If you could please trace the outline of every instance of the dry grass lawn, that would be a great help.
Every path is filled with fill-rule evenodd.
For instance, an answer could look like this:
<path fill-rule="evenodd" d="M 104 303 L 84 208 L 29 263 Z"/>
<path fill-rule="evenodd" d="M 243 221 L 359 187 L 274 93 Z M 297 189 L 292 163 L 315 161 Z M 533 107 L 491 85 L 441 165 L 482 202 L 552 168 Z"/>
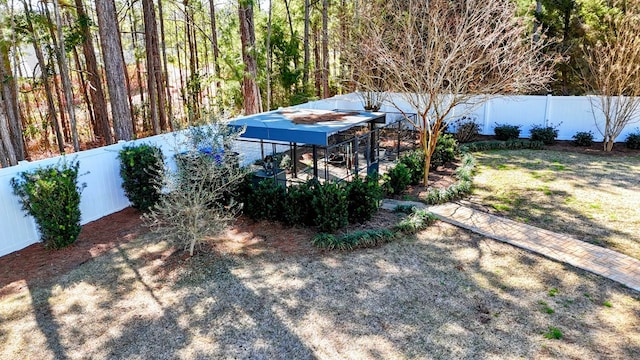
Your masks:
<path fill-rule="evenodd" d="M 481 206 L 486 210 L 553 231 L 573 235 L 579 239 L 604 246 L 640 260 L 640 157 L 613 157 L 554 151 L 515 150 L 511 151 L 493 151 L 474 154 L 479 162 L 479 171 L 474 180 L 475 192 L 470 202 L 476 206 Z"/>
<path fill-rule="evenodd" d="M 439 223 L 418 235 L 374 249 L 306 255 L 286 255 L 268 250 L 257 255 L 201 253 L 174 266 L 181 253 L 172 255 L 171 247 L 148 234 L 77 268 L 48 287 L 29 288 L 21 293 L 0 299 L 0 359 L 166 359 L 171 358 L 336 359 L 473 358 L 480 359 L 543 358 L 640 359 L 640 294 L 607 280 L 494 241 Z M 555 327 L 562 339 L 544 338 Z"/>

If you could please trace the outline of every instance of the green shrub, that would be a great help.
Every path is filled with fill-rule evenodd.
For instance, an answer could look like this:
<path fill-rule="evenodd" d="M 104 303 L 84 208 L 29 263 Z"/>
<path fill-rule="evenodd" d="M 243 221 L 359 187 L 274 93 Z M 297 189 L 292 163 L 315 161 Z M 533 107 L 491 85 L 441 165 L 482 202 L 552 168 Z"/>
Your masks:
<path fill-rule="evenodd" d="M 483 141 L 464 144 L 460 147 L 460 152 L 473 152 L 493 150 L 502 150 L 506 149 L 510 150 L 523 149 L 527 149 L 538 150 L 543 149 L 544 143 L 537 141 L 532 141 L 525 139 L 513 139 L 515 140 L 501 141 Z"/>
<path fill-rule="evenodd" d="M 558 135 L 558 131 L 557 127 L 552 126 L 548 126 L 534 125 L 530 131 L 530 137 L 531 141 L 541 141 L 546 145 L 550 145 L 554 144 L 556 139 Z"/>
<path fill-rule="evenodd" d="M 384 187 L 386 192 L 391 195 L 398 194 L 402 193 L 407 187 L 411 182 L 411 173 L 409 169 L 404 163 L 399 163 L 389 170 L 384 176 Z"/>
<path fill-rule="evenodd" d="M 315 189 L 319 183 L 315 178 L 301 184 L 288 187 L 286 199 L 284 207 L 284 222 L 288 225 L 292 226 L 296 225 L 305 226 L 313 226 L 315 223 L 315 215 L 313 207 L 309 205 L 313 202 Z"/>
<path fill-rule="evenodd" d="M 431 157 L 430 168 L 433 169 L 451 162 L 455 161 L 456 157 L 459 152 L 458 143 L 452 135 L 448 134 L 445 134 L 438 137 L 437 143 L 434 152 Z"/>
<path fill-rule="evenodd" d="M 311 204 L 315 215 L 315 224 L 320 232 L 326 232 L 331 233 L 347 225 L 348 223 L 348 210 L 347 191 L 343 185 L 331 182 L 326 182 L 323 184 L 317 184 Z"/>
<path fill-rule="evenodd" d="M 625 142 L 627 148 L 632 149 L 640 149 L 640 131 L 634 133 L 632 133 L 627 136 Z"/>
<path fill-rule="evenodd" d="M 286 188 L 269 178 L 261 181 L 256 185 L 249 185 L 251 190 L 247 196 L 243 208 L 243 213 L 250 218 L 256 220 L 264 220 L 279 221 L 284 220 L 284 216 L 286 196 Z"/>
<path fill-rule="evenodd" d="M 572 145 L 576 146 L 587 147 L 591 146 L 593 143 L 593 133 L 589 131 L 590 132 L 578 132 L 574 135 L 573 136 Z"/>
<path fill-rule="evenodd" d="M 465 116 L 453 122 L 453 124 L 455 127 L 455 131 L 454 135 L 456 140 L 460 143 L 465 143 L 473 141 L 478 137 L 480 130 L 480 125 L 476 122 L 474 118 Z"/>
<path fill-rule="evenodd" d="M 503 124 L 496 124 L 494 131 L 495 135 L 498 140 L 506 141 L 507 140 L 518 139 L 520 135 L 520 126 L 515 125 Z"/>
<path fill-rule="evenodd" d="M 373 215 L 377 212 L 384 194 L 379 184 L 377 175 L 372 176 L 367 176 L 364 181 L 357 176 L 354 180 L 347 184 L 348 216 L 350 223 L 363 223 L 371 219 Z"/>
<path fill-rule="evenodd" d="M 119 153 L 118 157 L 120 161 L 120 174 L 123 181 L 122 186 L 128 199 L 131 201 L 133 207 L 145 211 L 152 207 L 159 201 L 161 194 L 162 179 L 164 171 L 164 164 L 162 152 L 160 148 L 156 146 L 145 144 L 124 146 Z"/>
<path fill-rule="evenodd" d="M 435 215 L 429 212 L 425 209 L 416 209 L 393 228 L 398 232 L 408 233 L 415 233 L 425 229 L 435 222 L 438 219 Z"/>
<path fill-rule="evenodd" d="M 313 244 L 318 247 L 323 248 L 330 249 L 349 250 L 360 247 L 373 247 L 389 241 L 395 238 L 395 234 L 391 230 L 385 229 L 379 229 L 377 230 L 364 230 L 337 236 L 331 234 L 321 233 L 316 235 L 313 240 Z"/>
<path fill-rule="evenodd" d="M 80 195 L 86 184 L 78 185 L 78 179 L 79 161 L 68 163 L 64 161 L 57 164 L 21 173 L 15 178 L 11 178 L 11 184 L 14 194 L 18 196 L 23 209 L 30 215 L 34 217 L 41 236 L 41 240 L 47 248 L 62 248 L 75 242 L 81 230 L 80 222 L 81 216 L 80 207 Z"/>
<path fill-rule="evenodd" d="M 415 150 L 403 156 L 399 159 L 399 163 L 403 164 L 409 169 L 410 175 L 410 185 L 417 185 L 422 182 L 424 175 L 425 167 L 424 169 L 425 162 L 425 158 L 424 151 L 420 150 Z"/>

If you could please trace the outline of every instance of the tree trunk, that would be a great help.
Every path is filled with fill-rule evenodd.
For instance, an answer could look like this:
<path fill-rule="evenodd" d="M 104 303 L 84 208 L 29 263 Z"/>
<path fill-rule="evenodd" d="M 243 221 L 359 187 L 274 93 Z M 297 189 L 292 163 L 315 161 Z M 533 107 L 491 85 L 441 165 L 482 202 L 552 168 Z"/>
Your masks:
<path fill-rule="evenodd" d="M 145 47 L 147 71 L 147 87 L 150 110 L 154 134 L 160 134 L 162 131 L 160 117 L 160 110 L 158 93 L 163 91 L 162 87 L 158 88 L 158 83 L 157 78 L 159 75 L 157 71 L 159 67 L 159 58 L 155 56 L 158 44 L 157 37 L 157 28 L 155 18 L 155 11 L 153 5 L 152 0 L 142 0 L 143 16 L 144 22 Z"/>
<path fill-rule="evenodd" d="M 328 30 L 328 14 L 329 0 L 323 0 L 322 19 L 322 98 L 327 98 L 330 96 L 329 89 L 329 61 L 328 38 L 329 37 Z"/>
<path fill-rule="evenodd" d="M 135 67 L 136 79 L 138 87 L 138 93 L 140 97 L 140 111 L 138 112 L 134 111 L 133 122 L 137 123 L 139 116 L 142 118 L 142 127 L 144 132 L 148 131 L 152 129 L 152 125 L 149 124 L 147 113 L 147 108 L 145 104 L 144 86 L 142 84 L 143 78 L 140 58 L 137 54 L 138 46 L 137 36 L 138 38 L 138 31 L 137 18 L 133 7 L 134 3 L 130 3 L 131 11 L 129 11 L 129 19 L 132 27 L 131 34 L 131 40 L 135 55 Z"/>
<path fill-rule="evenodd" d="M 48 76 L 47 66 L 38 37 L 31 20 L 31 16 L 32 10 L 30 4 L 25 0 L 23 3 L 26 15 L 25 17 L 27 28 L 31 35 L 33 45 L 36 56 L 41 72 L 41 79 L 45 89 L 45 93 L 48 111 L 48 118 L 54 130 L 60 155 L 65 153 L 64 142 L 59 124 L 56 116 L 57 112 L 51 87 Z"/>
<path fill-rule="evenodd" d="M 221 76 L 220 72 L 219 59 L 219 49 L 218 40 L 216 19 L 215 2 L 214 0 L 209 0 L 210 6 L 211 30 L 211 39 L 213 55 L 215 83 L 214 92 L 214 97 L 217 96 L 217 91 L 221 85 L 219 80 Z"/>
<path fill-rule="evenodd" d="M 262 107 L 260 93 L 256 80 L 257 76 L 257 65 L 255 55 L 255 36 L 253 14 L 253 7 L 250 1 L 239 0 L 239 11 L 240 29 L 243 61 L 245 65 L 243 81 L 242 82 L 242 89 L 243 93 L 245 114 L 254 114 L 262 111 Z"/>
<path fill-rule="evenodd" d="M 126 75 L 122 54 L 122 48 L 119 29 L 116 17 L 116 12 L 115 5 L 113 0 L 96 0 L 96 10 L 99 26 L 100 40 L 102 47 L 102 53 L 105 66 L 105 72 L 110 98 L 115 134 L 117 140 L 132 140 L 134 136 L 130 105 L 128 101 Z"/>
<path fill-rule="evenodd" d="M 160 25 L 160 36 L 162 56 L 163 66 L 162 77 L 163 87 L 162 91 L 166 91 L 166 109 L 168 113 L 166 120 L 168 129 L 173 129 L 173 124 L 174 120 L 173 113 L 173 107 L 168 74 L 169 73 L 167 57 L 166 50 L 165 31 L 162 1 L 158 1 L 158 6 Z"/>
<path fill-rule="evenodd" d="M 319 36 L 319 32 L 316 26 L 314 26 L 314 75 L 315 80 L 314 83 L 317 97 L 322 97 L 322 73 L 320 53 Z"/>
<path fill-rule="evenodd" d="M 267 34 L 266 45 L 267 49 L 266 78 L 266 109 L 268 112 L 271 108 L 271 59 L 272 55 L 271 48 L 271 44 L 272 8 L 272 4 L 271 0 L 269 0 L 268 5 L 268 11 Z"/>
<path fill-rule="evenodd" d="M 310 0 L 304 0 L 304 25 L 303 46 L 304 50 L 303 69 L 303 84 L 305 91 L 309 84 L 309 76 L 310 54 L 309 34 L 310 16 Z"/>
<path fill-rule="evenodd" d="M 59 6 L 58 0 L 53 0 L 55 20 L 57 25 L 58 47 L 58 62 L 61 74 L 65 100 L 70 122 L 70 126 L 74 151 L 76 152 L 80 151 L 74 105 L 74 99 L 71 81 L 69 71 L 64 41 L 64 37 L 62 31 L 63 26 Z"/>
<path fill-rule="evenodd" d="M 73 51 L 73 57 L 75 64 L 75 70 L 82 97 L 86 105 L 87 109 L 86 113 L 89 118 L 90 138 L 91 141 L 95 141 L 99 137 L 101 138 L 99 134 L 98 127 L 95 117 L 95 113 L 89 96 L 89 91 L 85 77 L 84 73 L 86 73 L 82 67 L 79 54 L 75 46 L 72 51 Z"/>
<path fill-rule="evenodd" d="M 17 161 L 16 152 L 14 147 L 11 141 L 10 129 L 9 128 L 9 123 L 5 109 L 5 105 L 4 101 L 0 101 L 0 137 L 2 141 L 1 146 L 2 147 L 0 155 L 0 164 L 4 167 L 10 166 L 17 165 Z"/>
<path fill-rule="evenodd" d="M 22 121 L 19 108 L 15 82 L 8 55 L 9 49 L 3 44 L 0 49 L 0 78 L 5 80 L 1 82 L 1 89 L 0 96 L 4 104 L 4 110 L 10 133 L 10 139 L 15 156 L 18 161 L 25 159 L 25 152 L 24 141 L 22 131 Z M 4 37 L 0 28 L 0 38 Z"/>
<path fill-rule="evenodd" d="M 289 28 L 290 32 L 291 42 L 293 42 L 296 36 L 294 31 L 293 22 L 291 15 L 289 4 L 289 0 L 284 0 L 285 7 L 288 21 Z M 294 68 L 298 68 L 299 59 L 297 50 L 296 52 L 295 50 L 293 57 Z"/>
<path fill-rule="evenodd" d="M 105 140 L 105 144 L 109 145 L 113 143 L 113 138 L 107 110 L 106 96 L 103 88 L 103 84 L 98 66 L 91 34 L 90 29 L 90 19 L 86 13 L 83 2 L 83 0 L 75 0 L 78 20 L 82 32 L 83 40 L 83 54 L 85 59 L 86 65 L 87 80 L 89 81 L 89 92 L 94 111 L 96 126 L 96 134 Z"/>

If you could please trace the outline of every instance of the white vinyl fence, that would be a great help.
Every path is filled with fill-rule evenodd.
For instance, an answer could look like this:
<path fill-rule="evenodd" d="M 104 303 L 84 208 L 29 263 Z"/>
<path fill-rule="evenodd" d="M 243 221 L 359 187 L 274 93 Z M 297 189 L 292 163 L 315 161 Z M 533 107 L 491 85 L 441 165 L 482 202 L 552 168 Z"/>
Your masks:
<path fill-rule="evenodd" d="M 493 135 L 496 124 L 521 125 L 521 137 L 529 137 L 531 127 L 535 125 L 552 126 L 559 130 L 558 140 L 570 140 L 578 131 L 592 131 L 595 141 L 602 141 L 603 137 L 597 129 L 590 101 L 590 97 L 586 96 L 515 96 L 494 98 L 477 106 L 460 106 L 449 116 L 454 119 L 464 116 L 470 117 L 480 124 L 482 135 Z M 354 93 L 294 106 L 298 108 L 330 109 L 363 110 L 361 98 Z M 390 94 L 394 101 L 388 101 L 383 104 L 381 111 L 388 112 L 398 112 L 397 106 L 409 113 L 415 112 L 399 94 Z M 628 134 L 637 131 L 640 126 L 640 114 L 636 114 L 635 122 L 627 126 L 615 141 L 624 141 Z M 601 124 L 603 116 L 596 111 L 595 117 Z"/>
<path fill-rule="evenodd" d="M 514 97 L 494 99 L 476 108 L 458 109 L 452 118 L 464 115 L 473 117 L 481 126 L 482 134 L 492 134 L 496 123 L 505 123 L 523 126 L 521 136 L 528 137 L 531 125 L 551 125 L 559 127 L 559 139 L 570 139 L 578 131 L 592 131 L 596 140 L 602 139 L 595 126 L 588 97 L 514 96 Z M 176 151 L 177 145 L 176 135 L 167 134 L 80 152 L 68 156 L 68 160 L 77 159 L 80 163 L 80 182 L 87 184 L 81 199 L 82 225 L 128 207 L 130 203 L 122 190 L 117 155 L 124 145 L 144 143 L 150 143 L 161 147 L 166 159 L 170 164 Z M 34 220 L 22 211 L 17 197 L 13 195 L 10 185 L 10 180 L 21 172 L 59 162 L 61 157 L 32 162 L 24 162 L 17 166 L 0 169 L 0 257 L 40 241 Z M 362 104 L 357 94 L 348 94 L 295 106 L 299 108 L 324 109 L 343 109 L 362 110 Z M 261 144 L 242 142 L 237 144 L 236 150 L 243 156 L 243 166 L 261 157 Z M 629 126 L 617 140 L 622 142 L 626 134 L 635 130 L 635 126 Z M 391 112 L 398 112 L 396 108 L 386 103 L 381 110 Z M 402 110 L 412 112 L 411 108 L 405 105 Z M 389 116 L 393 121 L 398 115 Z M 278 152 L 285 149 L 279 146 Z"/>

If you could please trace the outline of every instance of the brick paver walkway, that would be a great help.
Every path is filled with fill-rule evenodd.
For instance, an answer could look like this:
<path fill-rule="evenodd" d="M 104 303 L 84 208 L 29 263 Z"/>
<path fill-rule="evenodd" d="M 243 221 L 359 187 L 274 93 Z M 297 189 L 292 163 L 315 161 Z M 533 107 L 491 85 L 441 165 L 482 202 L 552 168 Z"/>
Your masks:
<path fill-rule="evenodd" d="M 634 290 L 640 291 L 640 261 L 614 251 L 584 242 L 570 236 L 556 233 L 473 209 L 454 203 L 449 203 L 441 205 L 428 206 L 423 203 L 385 199 L 383 203 L 383 208 L 392 209 L 401 204 L 425 208 L 436 215 L 443 221 L 503 242 L 508 243 L 602 276 L 621 283 Z"/>

